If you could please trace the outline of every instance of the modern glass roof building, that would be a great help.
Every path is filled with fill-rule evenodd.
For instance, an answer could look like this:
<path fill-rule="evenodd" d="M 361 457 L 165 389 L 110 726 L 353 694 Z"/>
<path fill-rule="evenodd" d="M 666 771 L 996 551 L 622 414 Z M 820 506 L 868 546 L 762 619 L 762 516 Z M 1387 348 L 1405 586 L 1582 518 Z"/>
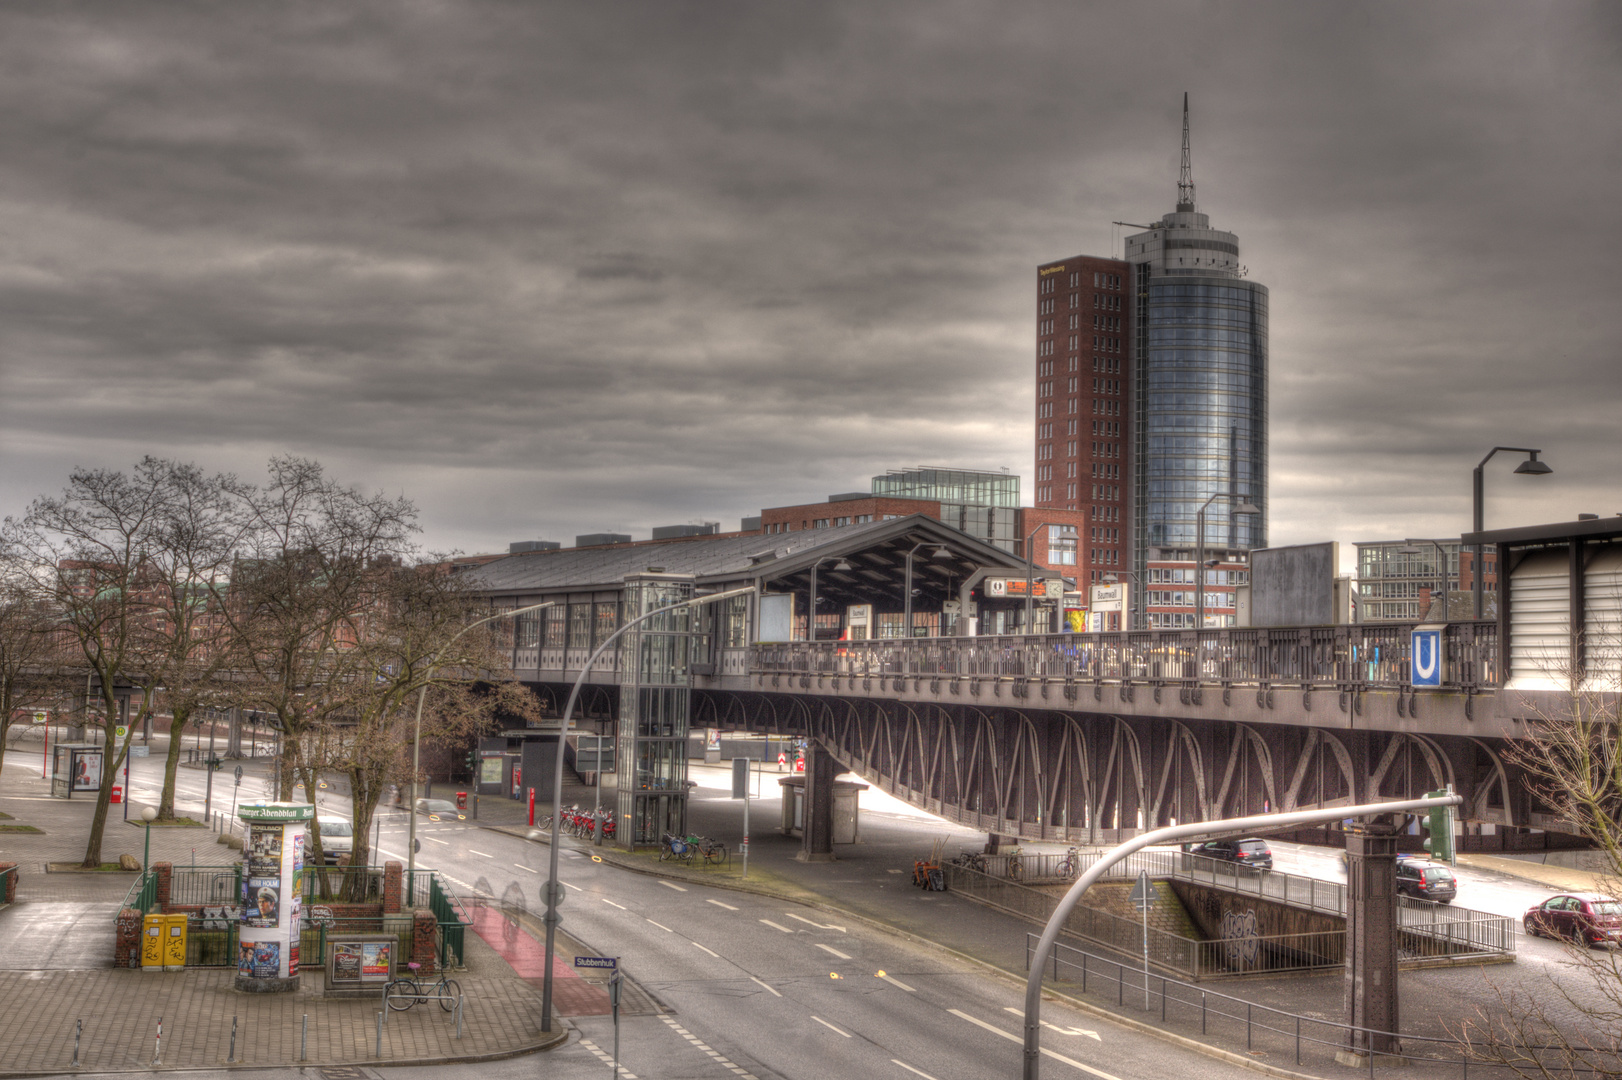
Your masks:
<path fill-rule="evenodd" d="M 941 520 L 1006 551 L 1013 551 L 1020 537 L 1014 535 L 1020 500 L 1019 477 L 1006 471 L 986 471 L 922 467 L 894 471 L 872 478 L 872 493 L 876 496 L 930 500 L 941 503 Z"/>
<path fill-rule="evenodd" d="M 1134 561 L 1141 576 L 1149 561 L 1196 548 L 1196 514 L 1215 495 L 1204 515 L 1207 557 L 1216 558 L 1267 545 L 1268 467 L 1268 288 L 1245 278 L 1236 234 L 1212 228 L 1208 214 L 1197 212 L 1189 166 L 1185 104 L 1183 167 L 1176 210 L 1125 241 L 1125 260 L 1134 266 L 1136 317 L 1133 321 Z M 1260 515 L 1235 515 L 1231 510 L 1246 501 L 1261 509 Z"/>

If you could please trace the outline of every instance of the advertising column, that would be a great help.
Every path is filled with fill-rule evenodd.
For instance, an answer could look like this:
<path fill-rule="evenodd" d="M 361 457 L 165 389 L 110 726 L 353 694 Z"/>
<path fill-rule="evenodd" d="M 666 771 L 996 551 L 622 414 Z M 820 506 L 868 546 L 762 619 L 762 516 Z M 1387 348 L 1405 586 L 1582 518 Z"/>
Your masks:
<path fill-rule="evenodd" d="M 274 802 L 240 806 L 237 813 L 244 823 L 244 865 L 238 964 L 235 988 L 247 992 L 280 992 L 298 989 L 301 887 L 304 867 L 305 824 L 314 817 L 315 807 L 309 804 Z"/>

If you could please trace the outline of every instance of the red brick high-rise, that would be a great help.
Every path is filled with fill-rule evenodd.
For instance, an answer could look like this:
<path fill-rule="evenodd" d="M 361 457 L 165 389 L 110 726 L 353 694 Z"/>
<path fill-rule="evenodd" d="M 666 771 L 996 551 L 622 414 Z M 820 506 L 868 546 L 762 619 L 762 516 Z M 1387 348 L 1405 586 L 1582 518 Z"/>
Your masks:
<path fill-rule="evenodd" d="M 1132 416 L 1131 412 L 1132 268 L 1126 261 L 1088 256 L 1077 256 L 1038 267 L 1036 378 L 1035 507 L 1080 511 L 1086 523 L 1080 528 L 1077 577 L 1080 588 L 1130 568 Z"/>

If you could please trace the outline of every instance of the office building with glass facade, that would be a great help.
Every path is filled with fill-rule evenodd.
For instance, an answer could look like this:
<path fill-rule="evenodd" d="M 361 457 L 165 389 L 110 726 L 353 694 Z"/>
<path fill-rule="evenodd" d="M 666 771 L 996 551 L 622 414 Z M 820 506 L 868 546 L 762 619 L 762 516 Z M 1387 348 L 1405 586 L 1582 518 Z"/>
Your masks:
<path fill-rule="evenodd" d="M 911 469 L 894 470 L 872 478 L 872 495 L 881 498 L 926 500 L 940 504 L 938 519 L 1005 551 L 1013 552 L 1020 538 L 1015 535 L 1020 502 L 1019 476 L 1005 470 L 989 471 L 923 467 Z"/>
<path fill-rule="evenodd" d="M 1145 593 L 1171 570 L 1186 562 L 1191 583 L 1198 544 L 1196 521 L 1204 506 L 1206 561 L 1219 577 L 1243 577 L 1247 551 L 1267 545 L 1268 475 L 1268 289 L 1246 278 L 1236 234 L 1215 228 L 1195 206 L 1185 109 L 1183 167 L 1175 210 L 1126 238 L 1123 261 L 1081 256 L 1038 267 L 1036 438 L 1036 505 L 1068 507 L 1088 512 L 1084 581 L 1131 580 L 1141 599 L 1133 601 L 1134 627 L 1186 625 L 1185 615 L 1164 604 L 1166 619 L 1153 621 Z M 1231 625 L 1231 611 L 1209 612 L 1207 625 Z M 1121 281 L 1119 292 L 1089 288 L 1113 279 Z M 1233 512 L 1247 502 L 1262 511 L 1250 516 Z"/>

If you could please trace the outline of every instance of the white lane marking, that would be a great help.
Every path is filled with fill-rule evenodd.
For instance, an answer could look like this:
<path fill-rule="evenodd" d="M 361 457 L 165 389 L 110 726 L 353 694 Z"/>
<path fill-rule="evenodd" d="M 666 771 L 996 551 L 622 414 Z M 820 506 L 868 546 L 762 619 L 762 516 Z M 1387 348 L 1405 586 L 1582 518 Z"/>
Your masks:
<path fill-rule="evenodd" d="M 431 842 L 439 843 L 443 845 L 448 846 L 448 842 L 446 841 L 440 840 L 431 836 L 424 837 Z"/>
<path fill-rule="evenodd" d="M 851 1035 L 832 1024 L 814 1015 L 813 1014 L 812 1019 L 840 1035 L 847 1038 L 851 1038 Z"/>
<path fill-rule="evenodd" d="M 781 998 L 783 995 L 768 984 L 757 978 L 750 976 L 751 980 L 759 985 L 775 996 Z"/>
<path fill-rule="evenodd" d="M 1041 1053 L 1104 1080 L 1120 1080 L 1113 1075 L 1091 1067 L 1042 1046 Z M 949 1009 L 949 1013 L 1009 1040 L 1023 1044 L 1023 1036 L 1013 1034 L 956 1009 Z"/>
<path fill-rule="evenodd" d="M 792 929 L 786 927 L 767 919 L 759 919 L 760 922 L 785 933 L 795 933 Z"/>
<path fill-rule="evenodd" d="M 740 908 L 727 904 L 715 899 L 707 899 L 707 902 L 731 911 L 736 911 Z"/>
<path fill-rule="evenodd" d="M 916 992 L 914 988 L 888 974 L 882 974 L 879 977 L 891 983 L 908 992 Z"/>
<path fill-rule="evenodd" d="M 892 874 L 900 874 L 904 872 L 902 869 L 891 868 L 886 871 Z M 896 1064 L 902 1064 L 898 1060 Z M 903 1067 L 911 1068 L 910 1067 L 903 1065 Z M 919 1075 L 924 1075 L 923 1073 Z"/>
<path fill-rule="evenodd" d="M 665 880 L 659 878 L 659 883 L 674 890 L 684 892 L 688 890 L 686 888 Z"/>
<path fill-rule="evenodd" d="M 469 853 L 484 857 L 494 857 L 488 853 L 487 853 L 473 849 L 468 849 Z"/>
<path fill-rule="evenodd" d="M 538 873 L 538 871 L 524 865 L 515 863 L 513 865 L 520 869 L 524 870 L 533 874 Z"/>
<path fill-rule="evenodd" d="M 582 891 L 584 890 L 580 887 L 567 882 L 559 882 L 566 887 L 572 889 L 576 891 Z"/>
<path fill-rule="evenodd" d="M 1040 1025 L 1062 1034 L 1075 1035 L 1085 1035 L 1101 1042 L 1101 1038 L 1096 1031 L 1086 1029 L 1062 1027 L 1041 1019 Z M 1023 1019 L 1024 1011 L 1011 1006 L 1004 1009 Z"/>
<path fill-rule="evenodd" d="M 696 942 L 690 942 L 696 947 L 707 953 L 713 957 L 719 958 L 719 955 L 706 947 Z"/>
<path fill-rule="evenodd" d="M 617 904 L 613 901 L 603 897 L 603 902 L 622 910 L 629 910 L 625 906 Z"/>
<path fill-rule="evenodd" d="M 814 943 L 816 947 L 824 950 L 841 959 L 850 960 L 850 956 L 828 945 L 821 943 Z"/>
<path fill-rule="evenodd" d="M 785 913 L 790 917 L 806 923 L 819 929 L 829 929 L 836 930 L 842 933 L 847 932 L 845 927 L 833 924 L 821 924 L 794 913 Z"/>
<path fill-rule="evenodd" d="M 936 1080 L 936 1078 L 897 1059 L 891 1059 L 893 1063 L 927 1080 Z"/>
<path fill-rule="evenodd" d="M 658 923 L 648 918 L 646 921 L 664 931 L 673 933 L 674 931 L 670 928 Z"/>

